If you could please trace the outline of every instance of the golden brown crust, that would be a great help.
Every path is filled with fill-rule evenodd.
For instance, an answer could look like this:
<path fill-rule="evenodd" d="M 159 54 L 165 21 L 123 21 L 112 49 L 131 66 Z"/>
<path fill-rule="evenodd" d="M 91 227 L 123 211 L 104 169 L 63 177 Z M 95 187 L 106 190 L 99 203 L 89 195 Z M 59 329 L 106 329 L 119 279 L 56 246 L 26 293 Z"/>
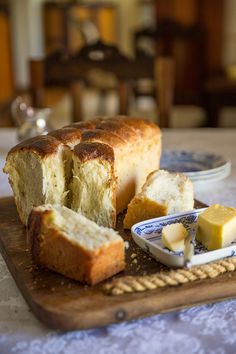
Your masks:
<path fill-rule="evenodd" d="M 49 222 L 50 215 L 52 212 L 50 210 L 40 211 L 33 209 L 30 215 L 28 226 L 28 230 L 27 239 L 29 247 L 33 260 L 38 264 L 60 273 L 73 279 L 93 285 L 115 274 L 120 271 L 124 270 L 125 266 L 125 262 L 124 245 L 122 240 L 110 244 L 95 251 L 89 251 L 72 242 L 58 229 Z"/>
<path fill-rule="evenodd" d="M 74 147 L 74 153 L 80 160 L 82 162 L 88 161 L 88 160 L 97 158 L 108 161 L 112 164 L 114 164 L 114 152 L 112 148 L 108 145 L 102 143 L 96 142 L 83 142 Z"/>
<path fill-rule="evenodd" d="M 96 124 L 100 124 L 99 123 L 104 120 L 104 117 L 97 117 L 92 120 L 76 122 L 69 125 L 62 127 L 65 128 L 66 128 L 70 127 L 79 129 L 80 131 L 91 130 L 92 130 L 96 128 Z"/>
<path fill-rule="evenodd" d="M 27 244 L 30 252 L 32 256 L 37 263 L 40 263 L 40 253 L 41 233 L 41 229 L 44 222 L 44 217 L 45 219 L 46 212 L 43 214 L 39 212 L 36 210 L 32 210 L 29 216 L 27 226 Z M 48 211 L 47 210 L 47 214 L 52 212 Z"/>
<path fill-rule="evenodd" d="M 153 130 L 160 133 L 160 128 L 154 123 L 149 120 L 141 118 L 136 117 L 122 116 L 116 116 L 111 119 L 114 121 L 122 122 L 124 123 L 136 130 L 136 132 L 141 132 L 139 133 L 144 134 Z"/>
<path fill-rule="evenodd" d="M 86 131 L 82 133 L 81 141 L 84 142 L 100 142 L 108 145 L 114 148 L 124 145 L 123 146 L 126 144 L 125 140 L 114 134 L 110 132 L 108 132 L 104 130 L 98 129 L 94 129 L 96 130 Z"/>
<path fill-rule="evenodd" d="M 33 151 L 42 157 L 42 158 L 55 153 L 59 150 L 58 149 L 62 144 L 63 143 L 55 138 L 56 137 L 45 135 L 41 135 L 43 136 L 39 136 L 29 139 L 28 139 L 18 144 L 9 151 L 8 156 L 16 152 L 25 150 L 28 151 Z"/>
<path fill-rule="evenodd" d="M 128 206 L 127 212 L 125 216 L 123 224 L 125 229 L 129 229 L 135 224 L 139 222 L 157 217 L 163 216 L 167 215 L 167 206 L 163 205 L 160 204 L 145 197 L 142 197 L 138 195 L 136 195 L 132 200 Z"/>
<path fill-rule="evenodd" d="M 109 133 L 110 134 L 111 133 L 126 141 L 127 142 L 128 142 L 136 138 L 137 136 L 135 129 L 134 129 L 123 121 L 121 120 L 122 121 L 115 120 L 115 121 L 111 119 L 107 119 L 107 120 L 100 123 L 96 125 L 96 129 L 103 130 Z"/>
<path fill-rule="evenodd" d="M 132 144 L 141 138 L 152 138 L 154 135 L 159 137 L 160 140 L 161 136 L 160 128 L 155 124 L 147 120 L 139 118 L 135 118 L 123 116 L 118 116 L 114 117 L 109 117 L 96 124 L 96 130 L 88 131 L 82 134 L 82 141 L 93 141 L 95 140 L 106 143 L 115 148 L 128 143 Z"/>
<path fill-rule="evenodd" d="M 75 127 L 67 127 L 65 128 L 59 129 L 51 132 L 47 135 L 52 136 L 59 140 L 65 144 L 76 142 L 79 143 L 83 131 Z"/>
<path fill-rule="evenodd" d="M 138 138 L 139 134 L 144 135 L 151 132 L 160 133 L 160 128 L 153 123 L 146 120 L 122 116 L 118 116 L 116 117 L 110 117 L 106 119 L 101 117 L 87 122 L 78 122 L 55 131 L 51 132 L 46 136 L 39 136 L 23 141 L 11 149 L 8 154 L 9 155 L 17 151 L 27 150 L 34 151 L 42 157 L 45 157 L 50 154 L 56 153 L 59 147 L 62 143 L 67 144 L 82 140 L 82 141 L 99 142 L 107 144 L 113 147 L 118 147 L 125 143 L 130 142 Z"/>
<path fill-rule="evenodd" d="M 125 122 L 125 123 L 134 127 L 141 130 L 145 127 L 143 126 L 148 126 L 152 128 L 159 128 L 155 123 L 147 119 L 142 118 L 138 117 L 124 116 L 120 115 L 122 116 L 118 116 L 114 117 L 114 119 L 121 120 Z"/>
<path fill-rule="evenodd" d="M 114 244 L 114 243 L 108 246 L 100 251 L 98 256 L 93 258 L 90 264 L 89 271 L 85 275 L 85 279 L 89 284 L 94 285 L 100 282 L 125 269 L 125 251 L 124 246 L 122 241 L 121 241 Z"/>

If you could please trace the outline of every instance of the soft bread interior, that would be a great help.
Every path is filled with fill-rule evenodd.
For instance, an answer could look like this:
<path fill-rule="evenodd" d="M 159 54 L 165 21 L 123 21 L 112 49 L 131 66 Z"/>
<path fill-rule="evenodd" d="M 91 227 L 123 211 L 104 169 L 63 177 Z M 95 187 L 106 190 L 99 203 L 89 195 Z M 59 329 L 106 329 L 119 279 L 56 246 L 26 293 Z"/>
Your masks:
<path fill-rule="evenodd" d="M 114 187 L 112 166 L 108 161 L 98 158 L 89 160 L 82 162 L 75 154 L 73 160 L 74 158 L 73 180 L 71 189 L 73 197 L 72 200 L 71 208 L 77 212 L 96 222 L 97 224 L 109 227 L 114 227 L 116 211 L 114 204 Z"/>
<path fill-rule="evenodd" d="M 151 173 L 148 177 L 146 182 L 143 187 L 142 194 L 147 198 L 151 200 L 155 201 L 161 205 L 166 205 L 168 209 L 167 211 L 169 215 L 174 213 L 193 209 L 194 202 L 193 195 L 193 186 L 191 181 L 186 177 L 182 174 L 174 173 L 170 173 L 164 170 L 159 170 L 159 171 Z"/>
<path fill-rule="evenodd" d="M 106 227 L 99 226 L 94 222 L 88 219 L 82 215 L 77 213 L 72 210 L 62 206 L 56 205 L 45 205 L 37 208 L 37 210 L 44 211 L 48 210 L 52 211 L 51 218 L 48 219 L 49 227 L 54 227 L 60 230 L 68 240 L 75 244 L 80 246 L 88 251 L 99 251 L 100 247 L 109 246 L 113 243 L 119 242 L 123 241 L 117 232 L 112 229 L 104 228 Z"/>
<path fill-rule="evenodd" d="M 194 208 L 194 194 L 192 182 L 187 177 L 182 174 L 174 173 L 170 173 L 164 170 L 158 170 L 151 173 L 147 178 L 146 183 L 142 186 L 142 191 L 133 198 L 128 206 L 127 213 L 124 220 L 124 228 L 131 228 L 135 223 L 152 218 L 184 211 L 191 210 Z"/>
<path fill-rule="evenodd" d="M 66 204 L 67 192 L 66 179 L 69 178 L 69 174 L 70 165 L 68 162 L 68 152 L 62 147 L 60 147 L 57 153 L 50 155 L 44 159 L 41 159 L 39 155 L 32 151 L 22 150 L 10 156 L 4 169 L 9 175 L 10 182 L 13 188 L 14 193 L 19 214 L 22 221 L 26 226 L 28 217 L 32 207 L 46 203 L 54 203 L 64 205 Z M 67 161 L 66 167 L 65 169 L 65 161 Z M 66 178 L 67 173 L 68 177 Z"/>
<path fill-rule="evenodd" d="M 33 206 L 37 204 L 39 205 L 45 202 L 44 188 L 43 181 L 43 167 L 40 159 L 38 155 L 34 153 L 29 153 L 25 151 L 21 151 L 16 153 L 9 157 L 5 166 L 5 172 L 9 173 L 9 180 L 13 190 L 16 201 L 17 208 L 21 219 L 24 224 L 28 223 L 27 222 L 28 216 Z"/>

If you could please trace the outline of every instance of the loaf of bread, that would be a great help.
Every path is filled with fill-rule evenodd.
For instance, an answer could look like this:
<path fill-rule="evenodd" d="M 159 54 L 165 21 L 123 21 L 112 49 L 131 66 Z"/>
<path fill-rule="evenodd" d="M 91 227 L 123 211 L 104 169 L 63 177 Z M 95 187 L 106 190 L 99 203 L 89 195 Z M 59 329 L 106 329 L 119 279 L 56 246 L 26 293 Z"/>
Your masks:
<path fill-rule="evenodd" d="M 63 206 L 49 205 L 43 205 L 32 209 L 28 220 L 27 235 L 27 242 L 34 261 L 38 264 L 60 273 L 70 278 L 93 285 L 123 270 L 125 266 L 125 259 L 124 242 L 117 232 L 112 229 L 101 227 L 92 221 L 77 213 Z"/>
<path fill-rule="evenodd" d="M 46 136 L 37 137 L 26 141 L 16 146 L 9 152 L 4 170 L 9 176 L 20 218 L 25 226 L 32 207 L 47 203 L 63 205 L 83 214 L 103 226 L 114 227 L 116 223 L 116 215 L 124 210 L 134 195 L 139 192 L 149 173 L 159 167 L 161 148 L 161 135 L 160 130 L 155 124 L 142 119 L 120 116 L 111 118 L 99 118 L 86 122 L 75 123 L 53 132 Z"/>
<path fill-rule="evenodd" d="M 127 212 L 124 219 L 124 228 L 129 229 L 136 223 L 153 218 L 190 210 L 194 209 L 194 195 L 193 184 L 187 176 L 179 173 L 173 173 L 163 170 L 157 170 L 149 174 L 145 183 L 142 188 L 142 191 L 136 195 L 131 201 L 128 206 Z"/>

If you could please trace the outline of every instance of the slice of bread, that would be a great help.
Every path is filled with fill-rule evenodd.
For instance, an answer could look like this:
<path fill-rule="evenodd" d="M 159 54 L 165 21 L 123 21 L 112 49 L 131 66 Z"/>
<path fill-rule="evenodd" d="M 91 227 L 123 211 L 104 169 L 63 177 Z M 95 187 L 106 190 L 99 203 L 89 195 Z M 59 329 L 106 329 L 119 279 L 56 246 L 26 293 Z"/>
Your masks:
<path fill-rule="evenodd" d="M 73 279 L 93 285 L 121 271 L 125 268 L 125 255 L 124 242 L 117 232 L 111 229 L 100 227 L 92 221 L 77 213 L 65 207 L 56 205 L 45 205 L 33 208 L 29 217 L 27 235 L 28 246 L 34 260 L 38 264 L 60 273 Z"/>
<path fill-rule="evenodd" d="M 124 228 L 129 229 L 136 223 L 145 220 L 170 214 L 192 210 L 194 207 L 194 195 L 193 184 L 187 176 L 179 173 L 173 173 L 163 170 L 158 170 L 149 174 L 145 183 L 142 188 L 142 191 L 133 198 L 128 206 L 127 212 L 124 221 Z"/>

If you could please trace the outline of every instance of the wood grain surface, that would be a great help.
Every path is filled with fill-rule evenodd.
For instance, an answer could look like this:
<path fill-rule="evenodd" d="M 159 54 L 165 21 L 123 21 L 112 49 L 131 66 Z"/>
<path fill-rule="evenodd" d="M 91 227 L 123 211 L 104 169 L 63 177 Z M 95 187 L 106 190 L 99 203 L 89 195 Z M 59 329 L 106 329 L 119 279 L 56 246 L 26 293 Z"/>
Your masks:
<path fill-rule="evenodd" d="M 26 234 L 25 229 L 19 221 L 13 199 L 9 198 L 0 199 L 0 249 L 10 271 L 25 299 L 38 319 L 51 328 L 64 330 L 83 329 L 101 326 L 126 320 L 135 319 L 199 304 L 218 301 L 236 296 L 236 272 L 220 276 L 215 279 L 205 280 L 179 286 L 160 289 L 139 293 L 116 296 L 105 295 L 102 289 L 104 282 L 96 286 L 90 287 L 68 279 L 54 272 L 35 266 L 32 262 L 26 243 Z M 166 268 L 149 257 L 132 241 L 130 233 L 122 231 L 122 214 L 118 222 L 118 229 L 125 240 L 129 242 L 129 247 L 126 254 L 127 265 L 126 270 L 116 276 L 150 274 Z"/>

